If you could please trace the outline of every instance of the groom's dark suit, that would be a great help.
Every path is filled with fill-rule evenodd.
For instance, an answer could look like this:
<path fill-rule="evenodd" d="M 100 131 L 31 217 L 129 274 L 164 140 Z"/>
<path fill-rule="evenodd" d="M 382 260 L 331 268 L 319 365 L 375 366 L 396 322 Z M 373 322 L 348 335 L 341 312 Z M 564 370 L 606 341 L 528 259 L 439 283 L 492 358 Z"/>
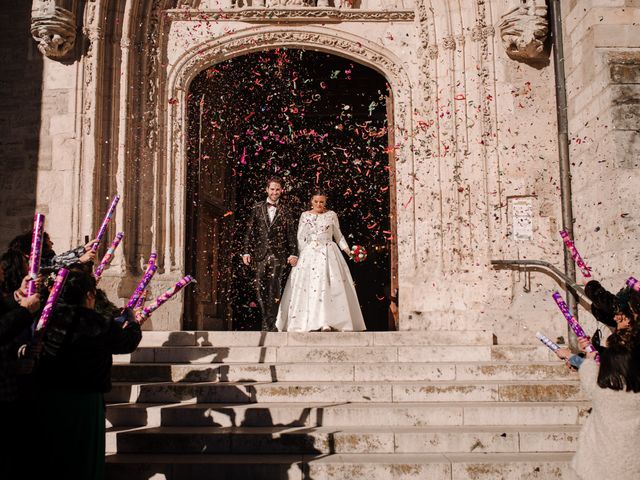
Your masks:
<path fill-rule="evenodd" d="M 284 270 L 287 264 L 287 259 L 291 256 L 297 256 L 297 248 L 296 229 L 291 215 L 283 201 L 278 202 L 273 220 L 269 217 L 267 201 L 263 201 L 254 206 L 249 217 L 247 229 L 244 241 L 244 248 L 242 253 L 251 255 L 252 263 L 255 269 L 254 286 L 262 315 L 262 329 L 268 331 L 274 331 L 280 297 L 283 289 L 282 283 Z"/>

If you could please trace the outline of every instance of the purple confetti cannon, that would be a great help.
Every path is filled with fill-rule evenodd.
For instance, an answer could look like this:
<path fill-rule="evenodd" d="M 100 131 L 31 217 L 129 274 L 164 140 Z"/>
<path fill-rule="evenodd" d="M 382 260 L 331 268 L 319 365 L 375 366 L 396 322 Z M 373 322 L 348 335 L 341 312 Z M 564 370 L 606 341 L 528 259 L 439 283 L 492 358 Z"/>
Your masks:
<path fill-rule="evenodd" d="M 145 285 L 145 289 L 140 296 L 134 308 L 138 309 L 143 307 L 147 297 L 148 291 Z M 148 263 L 148 268 L 152 265 L 156 266 L 157 253 L 153 252 L 150 257 Z"/>
<path fill-rule="evenodd" d="M 588 338 L 584 331 L 580 325 L 571 314 L 567 305 L 564 301 L 561 296 L 559 292 L 554 292 L 553 297 L 558 307 L 561 311 L 565 317 L 569 325 L 578 338 Z M 597 351 L 593 345 L 589 343 L 586 348 L 586 352 L 595 352 L 596 354 L 595 360 L 598 364 L 600 362 L 599 355 Z"/>
<path fill-rule="evenodd" d="M 29 270 L 28 274 L 31 279 L 28 283 L 27 290 L 27 297 L 36 294 L 36 286 L 35 281 L 39 272 L 42 252 L 45 217 L 42 213 L 37 213 L 34 217 L 34 224 L 32 234 L 31 250 L 29 260 Z"/>
<path fill-rule="evenodd" d="M 111 245 L 102 259 L 100 263 L 96 268 L 94 274 L 96 281 L 99 281 L 103 272 L 110 264 L 114 257 L 115 251 L 119 245 L 124 235 L 124 232 L 118 232 L 112 242 Z"/>
<path fill-rule="evenodd" d="M 66 268 L 61 268 L 58 272 L 55 281 L 43 310 L 36 326 L 36 332 L 41 330 L 46 327 L 53 309 L 62 290 L 69 272 Z"/>
<path fill-rule="evenodd" d="M 626 282 L 627 285 L 632 289 L 636 291 L 640 292 L 640 283 L 637 279 L 633 277 L 629 277 Z"/>
<path fill-rule="evenodd" d="M 143 291 L 135 305 L 135 309 L 139 309 L 143 307 L 146 300 L 146 299 L 148 292 L 146 289 L 145 291 Z"/>
<path fill-rule="evenodd" d="M 154 275 L 157 269 L 156 261 L 157 253 L 153 252 L 150 256 L 147 267 L 143 276 L 141 280 L 134 291 L 127 304 L 125 308 L 136 308 L 143 294 Z"/>
<path fill-rule="evenodd" d="M 158 297 L 156 299 L 153 303 L 143 309 L 142 313 L 141 311 L 139 322 L 142 323 L 149 315 L 163 304 L 174 296 L 182 289 L 189 284 L 195 281 L 192 276 L 186 275 L 181 279 L 172 287 L 171 287 Z"/>
<path fill-rule="evenodd" d="M 92 251 L 97 251 L 99 244 L 103 237 L 105 233 L 109 223 L 115 212 L 116 207 L 120 199 L 120 195 L 116 195 L 113 200 L 104 218 L 97 235 L 96 238 L 97 241 L 92 245 Z"/>
<path fill-rule="evenodd" d="M 577 250 L 574 243 L 567 232 L 563 230 L 560 233 L 566 247 L 570 252 L 576 264 L 582 273 L 583 277 L 587 278 L 591 278 L 591 269 L 586 265 L 581 256 Z"/>
<path fill-rule="evenodd" d="M 550 339 L 540 332 L 536 332 L 536 337 L 545 345 L 551 350 L 554 352 L 558 351 L 560 348 L 557 344 L 550 340 Z"/>

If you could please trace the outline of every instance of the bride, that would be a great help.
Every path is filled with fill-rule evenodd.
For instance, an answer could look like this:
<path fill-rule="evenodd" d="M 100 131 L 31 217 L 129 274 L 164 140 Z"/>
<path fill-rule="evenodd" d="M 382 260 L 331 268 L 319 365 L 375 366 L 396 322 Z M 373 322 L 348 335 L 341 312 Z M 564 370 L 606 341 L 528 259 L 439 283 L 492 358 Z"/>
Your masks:
<path fill-rule="evenodd" d="M 349 255 L 350 249 L 340 230 L 338 218 L 335 212 L 326 209 L 327 195 L 322 191 L 315 191 L 311 199 L 312 209 L 301 214 L 297 235 L 299 254 L 297 266 L 293 268 L 285 287 L 281 300 L 276 325 L 279 331 L 362 331 L 366 330 L 350 271 L 340 252 L 339 248 Z"/>

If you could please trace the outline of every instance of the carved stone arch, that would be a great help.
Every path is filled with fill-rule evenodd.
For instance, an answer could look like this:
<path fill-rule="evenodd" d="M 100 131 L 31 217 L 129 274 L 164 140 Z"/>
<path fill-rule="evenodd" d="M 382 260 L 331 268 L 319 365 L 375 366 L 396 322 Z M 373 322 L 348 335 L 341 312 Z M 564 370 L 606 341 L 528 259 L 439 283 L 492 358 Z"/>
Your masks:
<path fill-rule="evenodd" d="M 323 27 L 304 27 L 279 27 L 249 28 L 224 37 L 210 40 L 193 46 L 174 60 L 168 72 L 166 86 L 164 90 L 165 98 L 159 99 L 168 107 L 163 117 L 166 127 L 159 129 L 167 135 L 163 143 L 165 150 L 160 156 L 166 160 L 166 174 L 163 189 L 169 197 L 164 202 L 172 207 L 164 210 L 165 230 L 165 268 L 170 271 L 181 271 L 184 267 L 183 252 L 185 247 L 184 228 L 186 211 L 185 191 L 187 139 L 184 134 L 187 125 L 186 100 L 190 83 L 197 74 L 209 66 L 234 57 L 258 51 L 282 47 L 308 48 L 344 57 L 376 70 L 387 79 L 392 90 L 394 102 L 394 131 L 396 146 L 396 189 L 399 204 L 413 197 L 414 156 L 413 151 L 412 86 L 402 63 L 393 53 L 361 37 Z M 398 249 L 399 275 L 413 268 L 412 260 L 415 256 L 415 224 L 412 209 L 398 208 L 396 214 L 399 237 L 408 240 Z"/>

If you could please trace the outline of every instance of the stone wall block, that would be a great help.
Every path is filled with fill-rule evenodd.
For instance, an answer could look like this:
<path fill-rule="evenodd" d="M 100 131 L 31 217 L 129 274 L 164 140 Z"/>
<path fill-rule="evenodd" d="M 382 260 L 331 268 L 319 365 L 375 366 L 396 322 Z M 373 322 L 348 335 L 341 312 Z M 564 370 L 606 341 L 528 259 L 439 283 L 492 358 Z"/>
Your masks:
<path fill-rule="evenodd" d="M 616 143 L 616 149 L 615 160 L 618 167 L 626 169 L 632 169 L 640 167 L 640 131 L 629 130 L 629 131 L 615 131 Z"/>
<path fill-rule="evenodd" d="M 623 105 L 614 106 L 611 110 L 612 114 L 612 126 L 617 129 L 626 130 L 640 130 L 640 104 L 627 104 Z"/>
<path fill-rule="evenodd" d="M 613 82 L 624 84 L 636 84 L 640 83 L 640 57 L 637 63 L 629 65 L 623 64 L 618 64 L 618 63 L 610 65 L 610 75 Z"/>

